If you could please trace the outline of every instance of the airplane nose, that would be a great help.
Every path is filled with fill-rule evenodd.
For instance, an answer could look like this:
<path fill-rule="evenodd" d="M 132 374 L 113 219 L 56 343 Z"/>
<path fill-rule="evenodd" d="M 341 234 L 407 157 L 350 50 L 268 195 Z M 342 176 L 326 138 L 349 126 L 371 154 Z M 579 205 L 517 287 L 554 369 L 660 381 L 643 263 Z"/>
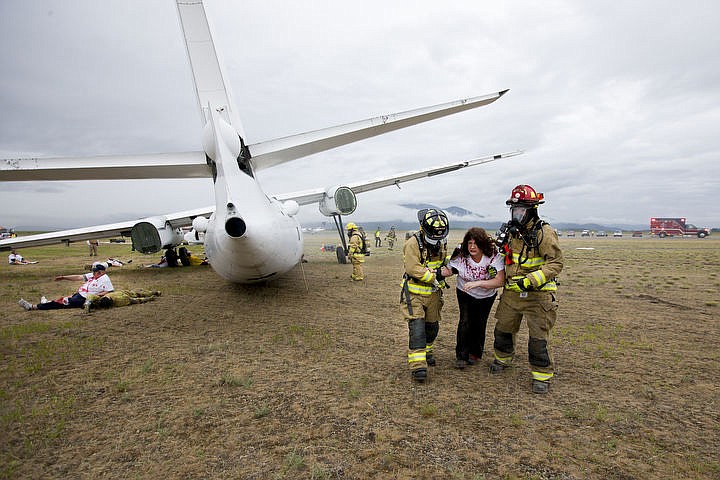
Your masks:
<path fill-rule="evenodd" d="M 245 221 L 241 218 L 237 217 L 231 217 L 226 220 L 225 224 L 225 228 L 226 232 L 230 237 L 237 238 L 241 237 L 246 231 L 246 225 Z"/>

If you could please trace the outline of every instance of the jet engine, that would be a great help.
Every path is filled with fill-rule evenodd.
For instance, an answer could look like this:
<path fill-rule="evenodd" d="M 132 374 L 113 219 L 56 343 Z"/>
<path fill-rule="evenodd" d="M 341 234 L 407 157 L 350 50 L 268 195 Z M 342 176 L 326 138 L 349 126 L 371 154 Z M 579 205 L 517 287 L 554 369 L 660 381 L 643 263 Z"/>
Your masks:
<path fill-rule="evenodd" d="M 340 186 L 327 189 L 324 196 L 319 203 L 319 209 L 322 214 L 327 216 L 342 215 L 349 215 L 353 213 L 357 206 L 357 201 L 355 193 L 349 188 L 344 186 Z"/>
<path fill-rule="evenodd" d="M 204 233 L 207 229 L 208 221 L 209 223 L 208 219 L 202 216 L 198 216 L 193 219 L 192 223 L 192 227 L 195 231 Z"/>
<path fill-rule="evenodd" d="M 180 228 L 173 228 L 169 221 L 164 217 L 152 217 L 139 222 L 134 225 L 131 230 L 131 237 L 134 250 L 144 254 L 149 254 L 158 252 L 164 249 L 171 248 L 180 244 L 183 240 L 183 236 Z"/>

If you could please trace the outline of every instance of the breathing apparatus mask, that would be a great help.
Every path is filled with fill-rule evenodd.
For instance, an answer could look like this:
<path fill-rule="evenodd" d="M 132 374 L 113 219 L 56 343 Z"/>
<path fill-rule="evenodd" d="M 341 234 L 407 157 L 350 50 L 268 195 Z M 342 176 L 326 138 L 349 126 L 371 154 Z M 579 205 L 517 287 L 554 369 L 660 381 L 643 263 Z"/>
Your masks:
<path fill-rule="evenodd" d="M 511 217 L 510 223 L 515 225 L 518 227 L 523 227 L 528 224 L 531 220 L 537 216 L 537 209 L 536 205 L 531 205 L 515 204 L 510 207 Z"/>

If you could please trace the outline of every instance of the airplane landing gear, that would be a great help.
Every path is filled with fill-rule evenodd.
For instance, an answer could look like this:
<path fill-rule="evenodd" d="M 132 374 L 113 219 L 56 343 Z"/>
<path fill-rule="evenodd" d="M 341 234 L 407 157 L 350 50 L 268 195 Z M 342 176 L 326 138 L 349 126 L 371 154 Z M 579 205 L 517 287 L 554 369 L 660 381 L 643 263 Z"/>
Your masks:
<path fill-rule="evenodd" d="M 342 246 L 337 246 L 336 249 L 336 253 L 339 265 L 340 264 L 346 264 L 347 262 L 347 257 L 344 250 Z"/>
<path fill-rule="evenodd" d="M 348 249 L 343 227 L 341 215 L 337 214 L 332 214 L 338 232 L 341 240 L 342 246 L 337 245 L 336 249 L 336 253 L 339 264 L 347 264 L 347 253 Z"/>

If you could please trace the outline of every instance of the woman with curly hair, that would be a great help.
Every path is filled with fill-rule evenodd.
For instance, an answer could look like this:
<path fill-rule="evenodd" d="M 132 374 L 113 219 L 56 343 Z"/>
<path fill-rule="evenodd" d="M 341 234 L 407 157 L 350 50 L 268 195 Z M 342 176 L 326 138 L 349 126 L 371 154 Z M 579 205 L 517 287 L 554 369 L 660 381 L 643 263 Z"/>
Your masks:
<path fill-rule="evenodd" d="M 445 267 L 446 274 L 457 274 L 456 289 L 460 315 L 457 331 L 456 350 L 456 368 L 462 369 L 479 361 L 483 354 L 488 316 L 497 294 L 497 289 L 504 284 L 505 277 L 503 257 L 499 253 L 492 238 L 482 228 L 474 227 L 467 230 L 461 245 L 455 250 L 449 264 L 449 268 Z"/>

